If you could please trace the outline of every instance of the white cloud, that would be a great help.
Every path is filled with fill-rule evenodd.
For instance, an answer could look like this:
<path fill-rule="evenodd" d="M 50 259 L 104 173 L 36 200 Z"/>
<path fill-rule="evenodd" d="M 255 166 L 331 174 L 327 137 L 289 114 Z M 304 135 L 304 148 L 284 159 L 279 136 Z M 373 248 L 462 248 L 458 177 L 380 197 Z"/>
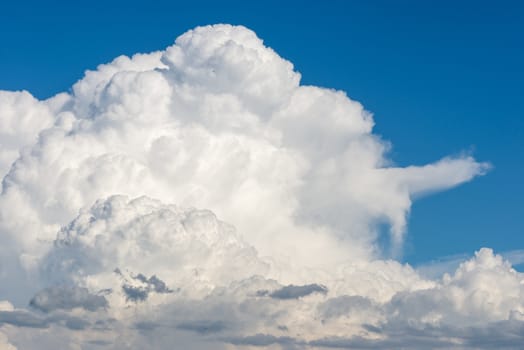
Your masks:
<path fill-rule="evenodd" d="M 65 95 L 59 95 L 54 98 L 47 101 L 38 101 L 26 91 L 13 92 L 0 90 L 0 174 L 3 178 L 8 171 L 14 161 L 19 157 L 19 153 L 36 142 L 39 132 L 53 125 L 54 122 L 53 109 Z"/>
<path fill-rule="evenodd" d="M 17 348 L 8 342 L 8 340 L 6 336 L 1 331 L 0 334 L 0 349 L 5 350 L 16 350 Z"/>
<path fill-rule="evenodd" d="M 218 220 L 214 214 L 207 210 L 185 209 L 172 205 L 164 205 L 159 202 L 144 197 L 132 200 L 122 196 L 115 196 L 105 201 L 99 201 L 88 211 L 81 214 L 59 233 L 53 247 L 42 262 L 41 275 L 45 282 L 52 281 L 57 284 L 71 284 L 87 287 L 91 290 L 111 290 L 113 295 L 118 294 L 123 299 L 128 299 L 123 286 L 128 286 L 128 290 L 151 292 L 151 297 L 171 297 L 157 291 L 175 291 L 193 296 L 204 295 L 217 286 L 222 286 L 255 275 L 265 275 L 269 269 L 269 265 L 258 258 L 256 250 L 242 241 L 232 226 Z"/>
<path fill-rule="evenodd" d="M 178 38 L 174 45 L 162 51 L 118 58 L 89 72 L 69 92 L 41 102 L 26 93 L 0 92 L 0 145 L 0 170 L 4 175 L 0 202 L 0 296 L 18 307 L 2 311 L 0 329 L 20 348 L 54 348 L 62 338 L 61 348 L 139 348 L 152 343 L 157 348 L 170 348 L 174 341 L 189 349 L 264 346 L 276 348 L 358 346 L 395 347 L 394 333 L 413 339 L 415 329 L 426 344 L 448 344 L 447 332 L 466 349 L 474 333 L 504 322 L 503 327 L 519 327 L 523 313 L 522 276 L 489 250 L 480 250 L 473 260 L 463 263 L 453 275 L 437 281 L 423 278 L 411 266 L 383 259 L 376 243 L 378 223 L 390 224 L 393 248 L 400 251 L 406 228 L 406 217 L 416 196 L 453 187 L 484 173 L 489 166 L 468 156 L 447 157 L 426 166 L 394 167 L 386 155 L 390 145 L 372 133 L 373 116 L 343 92 L 299 84 L 300 75 L 251 31 L 239 26 L 219 25 L 195 28 Z M 500 282 L 497 288 L 488 287 L 491 279 Z"/>

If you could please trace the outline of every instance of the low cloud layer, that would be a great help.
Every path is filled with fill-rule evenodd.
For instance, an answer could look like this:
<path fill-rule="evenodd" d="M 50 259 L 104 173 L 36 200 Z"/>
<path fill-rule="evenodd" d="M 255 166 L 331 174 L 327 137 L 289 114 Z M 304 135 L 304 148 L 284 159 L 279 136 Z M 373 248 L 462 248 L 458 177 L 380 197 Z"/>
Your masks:
<path fill-rule="evenodd" d="M 0 91 L 0 174 L 3 178 L 0 199 L 0 301 L 0 347 L 28 349 L 131 349 L 142 348 L 171 349 L 175 343 L 182 349 L 261 348 L 284 349 L 307 348 L 514 348 L 524 340 L 524 279 L 508 262 L 485 247 L 451 273 L 430 278 L 386 256 L 377 243 L 379 225 L 388 224 L 392 253 L 400 254 L 412 200 L 421 195 L 451 188 L 485 173 L 489 166 L 468 156 L 445 157 L 425 166 L 396 167 L 386 156 L 390 145 L 373 133 L 373 116 L 341 91 L 300 85 L 300 77 L 291 64 L 269 48 L 251 31 L 240 26 L 218 25 L 191 29 L 164 51 L 120 57 L 87 73 L 70 91 L 39 102 L 27 92 Z"/>

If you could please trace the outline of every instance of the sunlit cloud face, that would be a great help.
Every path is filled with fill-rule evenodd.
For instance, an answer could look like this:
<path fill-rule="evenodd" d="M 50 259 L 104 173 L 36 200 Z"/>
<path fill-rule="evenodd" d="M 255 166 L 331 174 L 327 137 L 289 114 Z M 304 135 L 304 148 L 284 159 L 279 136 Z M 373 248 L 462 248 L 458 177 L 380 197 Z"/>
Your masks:
<path fill-rule="evenodd" d="M 436 347 L 477 348 L 487 334 L 503 338 L 503 329 L 514 334 L 507 345 L 522 341 L 524 306 L 523 277 L 489 249 L 482 249 L 453 273 L 434 280 L 424 278 L 408 265 L 385 259 L 378 246 L 377 225 L 389 224 L 393 253 L 400 254 L 406 229 L 406 219 L 414 196 L 452 188 L 484 173 L 489 167 L 469 156 L 447 157 L 425 166 L 395 167 L 387 157 L 389 144 L 373 133 L 373 116 L 343 92 L 300 84 L 300 77 L 291 64 L 269 48 L 252 31 L 240 26 L 217 25 L 197 28 L 180 36 L 173 45 L 162 51 L 120 58 L 86 73 L 68 92 L 40 102 L 26 92 L 0 91 L 0 171 L 3 177 L 0 201 L 0 299 L 0 346 L 21 348 L 142 348 L 172 348 L 173 342 L 189 349 L 223 348 Z"/>

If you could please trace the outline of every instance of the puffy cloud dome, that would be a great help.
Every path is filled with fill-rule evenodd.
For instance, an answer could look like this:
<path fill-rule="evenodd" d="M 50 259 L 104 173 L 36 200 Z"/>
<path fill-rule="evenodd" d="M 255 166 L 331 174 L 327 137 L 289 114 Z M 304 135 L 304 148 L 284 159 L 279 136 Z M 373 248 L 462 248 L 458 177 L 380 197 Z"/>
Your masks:
<path fill-rule="evenodd" d="M 468 156 L 448 157 L 424 166 L 395 167 L 387 157 L 389 144 L 373 133 L 373 116 L 341 91 L 300 85 L 300 74 L 250 30 L 241 26 L 217 25 L 196 28 L 180 36 L 173 45 L 160 52 L 120 57 L 89 72 L 67 92 L 41 102 L 26 92 L 0 92 L 0 172 L 3 177 L 0 199 L 0 296 L 14 303 L 0 309 L 0 345 L 10 342 L 22 348 L 56 347 L 56 339 L 62 339 L 61 349 L 109 345 L 114 348 L 171 348 L 174 341 L 188 348 L 229 347 L 357 347 L 373 343 L 378 348 L 402 347 L 398 335 L 418 347 L 473 347 L 471 333 L 522 327 L 523 302 L 522 275 L 487 249 L 440 281 L 423 278 L 412 267 L 384 258 L 377 244 L 377 224 L 388 223 L 394 250 L 401 251 L 407 218 L 414 196 L 456 186 L 484 173 L 489 166 Z"/>

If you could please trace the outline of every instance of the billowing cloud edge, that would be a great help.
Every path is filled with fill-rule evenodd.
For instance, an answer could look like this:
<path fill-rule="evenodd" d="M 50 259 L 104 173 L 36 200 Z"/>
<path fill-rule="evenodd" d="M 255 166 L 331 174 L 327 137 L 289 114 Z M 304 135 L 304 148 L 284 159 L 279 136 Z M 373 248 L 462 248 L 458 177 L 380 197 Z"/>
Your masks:
<path fill-rule="evenodd" d="M 299 85 L 300 75 L 249 29 L 240 26 L 216 25 L 190 30 L 164 51 L 118 58 L 89 72 L 68 92 L 40 102 L 26 92 L 0 92 L 2 193 L 0 199 L 2 286 L 0 293 L 18 306 L 1 311 L 2 332 L 26 349 L 37 346 L 22 336 L 21 330 L 34 332 L 39 344 L 55 344 L 59 333 L 70 347 L 114 345 L 125 333 L 127 348 L 155 340 L 158 348 L 167 347 L 172 338 L 165 329 L 178 329 L 172 336 L 194 348 L 215 344 L 240 346 L 384 347 L 402 346 L 394 338 L 402 333 L 408 343 L 471 348 L 497 325 L 510 332 L 498 335 L 501 343 L 518 343 L 523 311 L 522 275 L 489 249 L 481 249 L 455 272 L 433 280 L 423 278 L 408 265 L 380 258 L 375 222 L 390 223 L 393 246 L 400 249 L 406 230 L 406 217 L 414 197 L 451 188 L 485 173 L 490 167 L 467 155 L 443 159 L 427 166 L 393 167 L 386 157 L 389 145 L 373 134 L 373 116 L 343 92 Z"/>

